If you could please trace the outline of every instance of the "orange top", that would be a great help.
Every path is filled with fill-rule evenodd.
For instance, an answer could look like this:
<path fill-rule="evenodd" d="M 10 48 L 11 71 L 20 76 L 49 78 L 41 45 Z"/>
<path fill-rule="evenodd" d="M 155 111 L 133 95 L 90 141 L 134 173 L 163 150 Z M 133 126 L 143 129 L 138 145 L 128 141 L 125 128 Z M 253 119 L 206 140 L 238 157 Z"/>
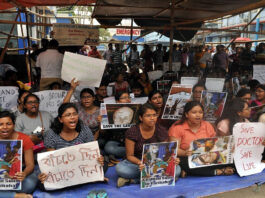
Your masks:
<path fill-rule="evenodd" d="M 187 122 L 182 123 L 184 124 L 176 125 L 174 124 L 170 127 L 169 132 L 169 136 L 175 137 L 175 138 L 179 139 L 180 143 L 180 148 L 184 150 L 185 150 L 189 149 L 190 145 L 190 143 L 194 141 L 195 140 L 203 138 L 215 137 L 216 135 L 216 133 L 213 127 L 210 123 L 206 121 L 202 121 L 201 124 L 201 125 L 197 132 L 192 132 Z"/>

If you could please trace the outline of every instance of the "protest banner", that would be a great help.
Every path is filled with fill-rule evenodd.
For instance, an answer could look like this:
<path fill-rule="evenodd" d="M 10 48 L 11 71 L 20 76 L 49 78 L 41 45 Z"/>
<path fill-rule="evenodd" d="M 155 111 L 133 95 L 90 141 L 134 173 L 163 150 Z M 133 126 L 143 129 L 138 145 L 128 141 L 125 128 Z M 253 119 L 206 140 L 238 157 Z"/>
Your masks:
<path fill-rule="evenodd" d="M 196 168 L 210 166 L 218 165 L 229 164 L 233 163 L 233 155 L 232 151 L 233 145 L 233 136 L 224 136 L 222 137 L 206 138 L 194 140 L 190 145 L 190 150 L 192 151 L 192 155 L 188 157 L 189 167 L 192 168 Z"/>
<path fill-rule="evenodd" d="M 178 146 L 177 142 L 164 142 L 162 143 L 161 143 L 144 144 L 143 149 L 142 160 L 142 164 L 144 164 L 144 168 L 141 172 L 141 189 L 164 186 L 174 186 L 175 184 L 175 160 L 177 153 L 176 153 Z"/>
<path fill-rule="evenodd" d="M 179 119 L 181 118 L 183 113 L 183 109 L 188 100 L 191 98 L 192 89 L 192 85 L 185 85 L 173 84 L 170 91 L 164 110 L 162 117 L 162 119 Z"/>
<path fill-rule="evenodd" d="M 265 65 L 254 65 L 253 68 L 253 79 L 254 79 L 258 80 L 261 84 L 265 84 Z"/>
<path fill-rule="evenodd" d="M 265 127 L 264 123 L 237 123 L 233 128 L 233 134 L 235 142 L 234 161 L 238 173 L 242 178 L 242 176 L 246 176 L 262 172 L 265 167 L 265 163 L 261 163 L 262 156 L 263 150 L 264 152 L 264 147 L 262 144 L 265 138 Z"/>
<path fill-rule="evenodd" d="M 99 30 L 98 28 L 94 26 L 75 24 L 66 24 L 54 23 L 53 26 L 54 39 L 55 39 L 59 42 L 60 46 L 83 46 L 85 41 L 86 41 L 86 45 L 98 45 L 99 43 Z"/>
<path fill-rule="evenodd" d="M 155 80 L 159 79 L 163 76 L 163 72 L 160 70 L 155 70 L 157 71 L 152 71 L 148 72 L 148 76 L 151 83 L 152 82 Z"/>
<path fill-rule="evenodd" d="M 17 107 L 18 91 L 18 87 L 8 86 L 0 86 L 0 111 L 3 110 L 10 110 Z"/>
<path fill-rule="evenodd" d="M 181 77 L 181 84 L 189 84 L 194 86 L 194 85 L 198 83 L 199 77 Z"/>
<path fill-rule="evenodd" d="M 121 103 L 117 104 L 107 104 L 101 103 L 100 111 L 101 113 L 102 118 L 101 125 L 101 129 L 105 129 L 124 128 L 129 128 L 134 125 L 135 125 L 138 119 L 138 111 L 141 105 L 141 104 L 131 104 L 126 103 L 122 104 Z"/>
<path fill-rule="evenodd" d="M 219 92 L 207 91 L 203 90 L 202 92 L 201 99 L 201 103 L 203 104 L 204 108 L 204 119 L 209 122 L 214 123 L 217 119 L 221 117 L 224 107 L 226 102 L 227 94 L 226 92 Z"/>
<path fill-rule="evenodd" d="M 68 147 L 53 151 L 41 153 L 38 153 L 37 158 L 41 173 L 47 173 L 47 178 L 44 184 L 46 190 L 52 190 L 59 189 L 80 184 L 98 181 L 103 181 L 104 179 L 103 167 L 99 164 L 98 159 L 100 156 L 100 152 L 98 142 L 94 141 L 95 142 L 91 142 Z"/>
<path fill-rule="evenodd" d="M 22 140 L 1 140 L 0 143 L 0 157 L 1 155 L 0 162 L 0 190 L 21 190 L 21 183 L 20 181 L 15 179 L 15 174 L 18 172 L 22 172 Z"/>
<path fill-rule="evenodd" d="M 157 90 L 161 92 L 163 94 L 168 94 L 170 90 L 171 86 L 171 80 L 159 80 L 161 81 L 157 81 Z"/>
<path fill-rule="evenodd" d="M 59 107 L 63 102 L 63 100 L 67 93 L 67 91 L 63 90 L 48 90 L 44 91 L 37 92 L 33 93 L 36 94 L 40 99 L 40 101 L 39 110 L 44 111 L 46 111 L 52 114 L 53 117 L 56 117 L 58 113 L 58 109 Z M 71 102 L 75 101 L 74 96 L 72 96 L 71 101 Z"/>
<path fill-rule="evenodd" d="M 173 72 L 177 72 L 180 71 L 181 66 L 181 62 L 173 62 L 172 65 L 172 70 Z M 164 62 L 163 65 L 163 73 L 164 73 L 168 71 L 169 71 L 169 63 L 168 62 Z"/>
<path fill-rule="evenodd" d="M 70 83 L 73 78 L 76 78 L 80 83 L 80 85 L 84 86 L 99 87 L 101 82 L 102 77 L 105 69 L 106 61 L 101 59 L 93 58 L 73 53 L 67 52 L 65 52 L 62 66 L 62 70 L 61 75 L 62 75 L 62 79 Z"/>
<path fill-rule="evenodd" d="M 206 78 L 206 82 L 205 85 L 208 91 L 222 92 L 223 90 L 225 79 L 223 78 Z"/>

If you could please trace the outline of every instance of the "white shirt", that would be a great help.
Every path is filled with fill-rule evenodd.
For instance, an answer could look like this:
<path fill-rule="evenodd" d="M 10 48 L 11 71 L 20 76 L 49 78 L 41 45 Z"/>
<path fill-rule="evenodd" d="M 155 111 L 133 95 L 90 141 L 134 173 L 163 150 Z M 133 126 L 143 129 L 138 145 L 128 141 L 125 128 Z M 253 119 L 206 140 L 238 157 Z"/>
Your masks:
<path fill-rule="evenodd" d="M 113 51 L 114 50 L 107 50 L 103 53 L 103 57 L 106 61 L 107 59 L 107 64 L 111 64 L 112 63 L 111 58 Z"/>
<path fill-rule="evenodd" d="M 39 54 L 39 55 L 37 58 L 36 67 L 40 67 L 41 69 L 41 78 L 61 78 L 61 71 L 63 59 L 63 54 L 59 53 L 57 49 L 47 49 L 47 50 Z"/>

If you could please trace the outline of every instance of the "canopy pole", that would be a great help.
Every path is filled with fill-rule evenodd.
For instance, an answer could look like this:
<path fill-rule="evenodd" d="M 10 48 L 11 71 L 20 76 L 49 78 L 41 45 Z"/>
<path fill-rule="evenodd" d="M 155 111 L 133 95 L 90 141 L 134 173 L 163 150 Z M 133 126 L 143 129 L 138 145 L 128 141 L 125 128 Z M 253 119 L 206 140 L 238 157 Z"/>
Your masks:
<path fill-rule="evenodd" d="M 10 32 L 7 39 L 3 50 L 2 51 L 0 58 L 0 64 L 3 62 L 4 56 L 8 46 L 8 44 L 11 38 L 11 34 L 12 34 L 16 24 L 14 23 L 11 28 Z M 20 13 L 18 10 L 15 20 L 16 22 Z"/>
<path fill-rule="evenodd" d="M 173 27 L 174 21 L 174 14 L 175 0 L 171 0 L 171 9 L 170 24 L 170 45 L 169 60 L 169 71 L 172 71 L 172 67 L 173 51 L 173 43 L 174 29 L 174 25 Z"/>

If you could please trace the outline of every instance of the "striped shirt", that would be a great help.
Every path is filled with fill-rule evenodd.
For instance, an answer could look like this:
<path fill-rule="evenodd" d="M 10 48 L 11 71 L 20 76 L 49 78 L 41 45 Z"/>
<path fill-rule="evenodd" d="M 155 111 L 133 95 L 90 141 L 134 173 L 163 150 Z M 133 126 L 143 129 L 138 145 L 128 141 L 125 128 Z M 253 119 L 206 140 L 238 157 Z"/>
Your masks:
<path fill-rule="evenodd" d="M 59 149 L 67 147 L 85 143 L 90 142 L 94 140 L 94 138 L 91 131 L 88 126 L 84 125 L 81 126 L 81 130 L 80 132 L 76 138 L 70 141 L 68 141 L 64 140 L 61 136 L 57 134 L 51 129 L 48 131 L 44 133 L 44 146 L 47 148 L 51 148 L 56 150 Z"/>
<path fill-rule="evenodd" d="M 122 62 L 122 55 L 123 51 L 115 51 L 117 50 L 113 51 L 112 55 L 111 55 L 113 62 L 113 64 L 121 64 Z"/>

